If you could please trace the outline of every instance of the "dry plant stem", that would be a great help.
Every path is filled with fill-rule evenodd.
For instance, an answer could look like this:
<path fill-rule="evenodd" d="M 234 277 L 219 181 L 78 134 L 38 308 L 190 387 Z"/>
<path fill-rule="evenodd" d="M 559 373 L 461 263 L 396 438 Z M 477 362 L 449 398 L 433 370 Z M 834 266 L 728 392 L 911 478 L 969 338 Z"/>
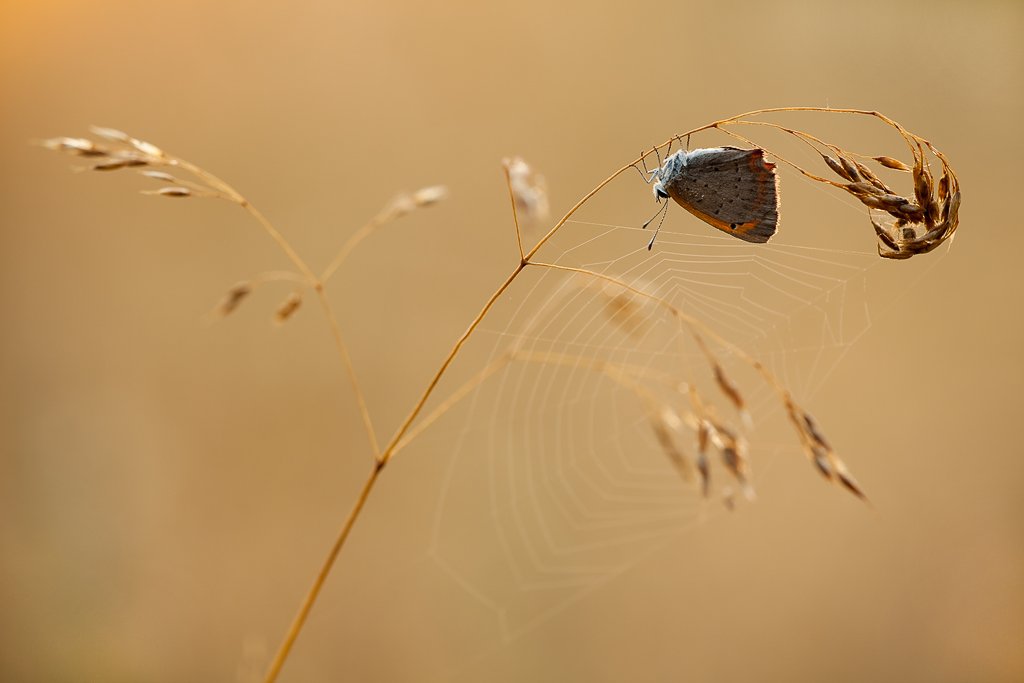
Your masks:
<path fill-rule="evenodd" d="M 320 569 L 311 588 L 307 594 L 265 676 L 265 681 L 270 682 L 275 681 L 289 654 L 334 564 L 370 494 L 384 466 L 384 461 L 377 460 L 374 465 L 358 496 L 354 505 L 344 522 L 334 543 Z"/>
<path fill-rule="evenodd" d="M 410 430 L 441 380 L 465 344 L 497 301 L 528 265 L 580 273 L 614 283 L 625 289 L 666 306 L 681 324 L 686 324 L 710 361 L 715 361 L 696 330 L 725 345 L 760 373 L 782 398 L 805 446 L 816 452 L 823 451 L 831 458 L 831 451 L 807 414 L 800 412 L 788 391 L 762 364 L 665 300 L 642 291 L 612 277 L 583 269 L 547 263 L 536 263 L 531 260 L 581 207 L 616 178 L 642 162 L 650 155 L 700 131 L 718 129 L 745 140 L 725 127 L 762 114 L 789 112 L 809 112 L 871 116 L 896 129 L 909 145 L 916 162 L 914 170 L 918 199 L 931 190 L 931 175 L 924 167 L 924 145 L 944 164 L 943 184 L 947 182 L 945 172 L 949 172 L 948 195 L 941 211 L 954 217 L 959 207 L 959 192 L 946 158 L 927 141 L 912 134 L 894 121 L 876 111 L 811 107 L 778 107 L 755 110 L 710 123 L 673 136 L 614 172 L 578 201 L 528 252 L 524 252 L 513 190 L 509 181 L 520 258 L 517 266 L 490 297 L 452 348 L 384 449 L 379 449 L 368 409 L 338 322 L 324 291 L 323 282 L 334 273 L 354 247 L 386 219 L 379 216 L 353 235 L 325 271 L 322 278 L 318 278 L 267 218 L 227 183 L 192 163 L 166 154 L 153 146 L 116 131 L 96 132 L 107 138 L 130 143 L 145 156 L 159 157 L 159 163 L 184 169 L 205 182 L 215 191 L 213 195 L 236 203 L 252 215 L 301 273 L 308 285 L 315 290 L 327 317 L 337 346 L 357 398 L 365 429 L 374 451 L 374 465 L 298 612 L 269 669 L 265 680 L 269 683 L 276 679 L 319 594 L 322 587 L 383 470 L 395 454 L 496 369 L 483 372 L 457 391 L 422 421 L 422 427 Z M 95 156 L 93 143 L 76 139 L 59 139 L 52 148 L 67 148 L 83 156 Z M 914 244 L 920 250 L 903 252 L 907 257 L 930 250 L 950 237 L 957 224 L 953 221 L 947 232 Z M 189 196 L 191 182 L 171 180 L 182 185 L 183 193 L 169 196 Z M 844 478 L 846 470 L 836 466 L 841 481 L 857 493 L 856 488 Z M 813 175 L 791 164 L 807 176 L 833 185 L 837 183 Z M 125 157 L 122 167 L 138 159 Z M 810 144 L 813 136 L 797 136 Z M 506 167 L 506 181 L 511 180 Z"/>
<path fill-rule="evenodd" d="M 357 246 L 386 222 L 387 214 L 386 210 L 380 213 L 354 233 L 346 241 L 327 268 L 325 269 L 320 277 L 321 283 L 326 283 L 334 274 Z"/>
<path fill-rule="evenodd" d="M 613 282 L 647 298 L 657 298 L 610 277 L 588 271 L 549 264 L 534 264 L 531 260 L 539 251 L 585 203 L 616 178 L 644 160 L 646 153 L 614 172 L 578 201 L 521 259 L 519 264 L 490 297 L 462 335 L 458 339 L 412 408 L 380 455 L 357 500 L 323 563 L 316 579 L 280 647 L 265 678 L 265 683 L 275 681 L 322 587 L 324 580 L 332 568 L 378 479 L 380 474 L 399 448 L 410 441 L 403 439 L 464 345 L 497 301 L 528 265 L 537 265 L 564 270 L 573 270 Z M 668 147 L 676 139 L 709 129 L 716 128 L 747 117 L 767 113 L 800 111 L 853 114 L 875 117 L 894 127 L 910 142 L 910 135 L 903 127 L 878 112 L 852 109 L 828 109 L 816 107 L 783 107 L 755 110 L 708 124 L 674 136 L 654 148 L 658 150 Z M 761 364 L 708 329 L 708 335 L 734 348 L 791 404 L 792 399 L 774 376 Z M 699 321 L 695 321 L 673 307 L 680 319 L 699 326 Z"/>
<path fill-rule="evenodd" d="M 336 347 L 341 357 L 351 384 L 355 390 L 355 395 L 363 424 L 371 447 L 374 460 L 378 459 L 380 452 L 380 448 L 376 433 L 365 397 L 359 386 L 355 371 L 354 365 L 345 342 L 340 325 L 323 288 L 323 283 L 318 281 L 315 286 L 317 296 L 329 324 Z"/>
<path fill-rule="evenodd" d="M 639 159 L 621 168 L 603 181 L 574 205 L 555 225 L 521 260 L 514 270 L 490 297 L 462 335 L 456 342 L 405 419 L 398 428 L 385 449 L 378 457 L 376 465 L 364 484 L 361 492 L 338 536 L 324 560 L 316 579 L 307 594 L 272 662 L 265 679 L 265 683 L 274 683 L 322 588 L 324 579 L 330 572 L 365 504 L 380 474 L 397 451 L 399 444 L 423 409 L 439 382 L 466 342 L 496 302 L 522 272 L 531 258 L 571 217 L 588 200 L 610 182 L 639 162 Z"/>
<path fill-rule="evenodd" d="M 455 344 L 419 399 L 398 429 L 386 448 L 377 458 L 373 469 L 365 482 L 357 499 L 328 554 L 325 558 L 317 575 L 275 656 L 264 680 L 268 683 L 275 681 L 295 642 L 330 572 L 382 471 L 396 452 L 399 443 L 421 411 L 440 380 L 463 346 L 499 298 L 503 294 L 525 267 L 526 263 L 522 261 L 513 272 L 494 293 Z"/>
<path fill-rule="evenodd" d="M 521 262 L 526 260 L 525 252 L 523 247 L 521 229 L 519 224 L 515 193 L 513 189 L 509 167 L 506 163 L 503 168 L 510 199 L 518 248 Z"/>
<path fill-rule="evenodd" d="M 224 193 L 228 200 L 238 204 L 257 220 L 268 234 L 295 265 L 309 280 L 311 284 L 316 283 L 316 276 L 305 262 L 297 253 L 291 245 L 264 215 L 230 185 L 216 176 L 195 165 L 180 158 L 172 157 L 169 161 L 170 165 L 183 168 L 205 181 L 212 187 Z"/>
<path fill-rule="evenodd" d="M 380 223 L 376 221 L 372 221 L 363 226 L 349 238 L 327 268 L 323 272 L 320 278 L 321 282 L 326 283 L 340 267 L 354 249 L 361 242 L 378 228 Z"/>
<path fill-rule="evenodd" d="M 339 324 L 323 288 L 323 280 L 317 277 L 306 263 L 297 253 L 287 240 L 259 210 L 230 185 L 216 176 L 197 166 L 179 158 L 171 157 L 170 164 L 187 170 L 224 194 L 228 200 L 236 203 L 252 215 L 279 247 L 301 272 L 309 286 L 314 289 L 330 325 L 332 335 L 354 392 L 367 436 L 372 449 L 374 458 L 378 457 L 380 450 L 372 420 L 349 351 Z"/>
<path fill-rule="evenodd" d="M 430 413 L 418 421 L 405 435 L 398 443 L 392 451 L 392 457 L 404 448 L 451 409 L 455 405 L 494 374 L 509 364 L 512 360 L 518 358 L 513 353 L 507 353 L 497 358 L 482 369 L 449 396 Z"/>

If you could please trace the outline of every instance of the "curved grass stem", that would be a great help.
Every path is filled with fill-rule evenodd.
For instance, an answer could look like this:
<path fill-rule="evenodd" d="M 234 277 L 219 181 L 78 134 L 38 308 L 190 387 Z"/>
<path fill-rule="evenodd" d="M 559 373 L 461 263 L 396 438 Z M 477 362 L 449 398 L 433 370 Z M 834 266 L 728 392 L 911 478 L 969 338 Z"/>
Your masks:
<path fill-rule="evenodd" d="M 392 204 L 350 237 L 322 274 L 318 277 L 290 243 L 258 209 L 226 182 L 194 164 L 166 154 L 154 146 L 111 129 L 93 129 L 99 136 L 129 146 L 128 157 L 80 138 L 58 138 L 44 142 L 47 147 L 82 156 L 107 156 L 106 165 L 92 166 L 99 171 L 126 166 L 131 161 L 154 167 L 169 166 L 183 169 L 207 185 L 212 192 L 187 180 L 180 180 L 162 172 L 150 172 L 153 178 L 178 185 L 170 191 L 155 192 L 169 196 L 215 196 L 239 205 L 255 219 L 297 269 L 294 278 L 315 291 L 355 395 L 374 458 L 372 468 L 319 569 L 265 676 L 266 683 L 275 682 L 325 583 L 385 467 L 397 453 L 493 373 L 515 358 L 514 352 L 503 355 L 454 392 L 426 416 L 420 417 L 446 373 L 492 308 L 528 266 L 578 273 L 607 281 L 665 307 L 690 334 L 714 370 L 720 387 L 727 395 L 736 393 L 722 374 L 720 365 L 703 338 L 714 340 L 757 371 L 778 394 L 806 449 L 815 457 L 820 468 L 835 475 L 841 482 L 860 496 L 859 490 L 819 433 L 809 415 L 797 406 L 787 388 L 762 363 L 665 299 L 650 294 L 613 277 L 585 269 L 532 260 L 578 210 L 616 178 L 681 139 L 705 130 L 718 129 L 747 142 L 751 141 L 727 127 L 748 124 L 770 126 L 791 134 L 813 147 L 817 142 L 835 151 L 839 149 L 798 130 L 749 119 L 766 114 L 789 112 L 809 112 L 871 116 L 896 129 L 910 148 L 915 160 L 916 197 L 919 201 L 930 196 L 933 181 L 923 153 L 927 147 L 943 165 L 939 201 L 928 205 L 929 228 L 939 215 L 947 227 L 934 230 L 888 257 L 908 258 L 917 253 L 925 253 L 951 237 L 956 228 L 960 200 L 959 185 L 945 157 L 926 140 L 915 135 L 877 111 L 812 107 L 780 107 L 752 110 L 677 134 L 615 171 L 585 195 L 528 251 L 524 248 L 508 166 L 505 175 L 513 208 L 519 259 L 517 265 L 491 295 L 449 351 L 383 449 L 378 442 L 369 410 L 338 320 L 323 287 L 359 243 L 387 221 L 407 213 L 410 207 L 430 205 L 442 195 L 433 187 Z M 774 154 L 811 179 L 839 185 L 807 171 Z M 603 371 L 628 385 L 627 378 L 606 367 Z M 288 275 L 271 274 L 266 280 L 293 279 Z"/>

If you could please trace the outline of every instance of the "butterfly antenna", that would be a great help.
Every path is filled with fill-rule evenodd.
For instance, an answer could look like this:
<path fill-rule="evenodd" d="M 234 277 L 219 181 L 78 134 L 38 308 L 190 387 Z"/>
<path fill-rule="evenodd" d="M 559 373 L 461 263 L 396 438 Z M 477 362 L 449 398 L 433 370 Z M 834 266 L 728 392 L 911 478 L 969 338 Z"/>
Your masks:
<path fill-rule="evenodd" d="M 659 209 L 658 213 L 643 225 L 644 230 L 660 213 L 661 218 L 653 236 L 649 242 L 647 247 L 648 251 L 652 250 L 653 245 L 657 237 L 664 222 L 665 217 L 667 214 L 669 204 L 667 200 L 663 208 Z"/>
<path fill-rule="evenodd" d="M 663 206 L 659 207 L 656 213 L 642 225 L 642 229 L 646 229 L 655 219 L 667 209 L 667 203 Z"/>

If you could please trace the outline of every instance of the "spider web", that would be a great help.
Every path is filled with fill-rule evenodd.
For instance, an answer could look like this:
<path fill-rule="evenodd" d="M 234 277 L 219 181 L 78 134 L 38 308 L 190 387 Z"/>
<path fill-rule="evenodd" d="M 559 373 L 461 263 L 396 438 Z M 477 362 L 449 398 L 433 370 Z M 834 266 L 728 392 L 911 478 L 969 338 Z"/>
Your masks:
<path fill-rule="evenodd" d="M 682 480 L 652 430 L 652 406 L 686 412 L 685 388 L 693 388 L 749 442 L 753 487 L 779 456 L 804 458 L 774 390 L 737 354 L 736 347 L 766 366 L 803 406 L 814 409 L 813 398 L 855 343 L 872 327 L 872 312 L 892 303 L 891 263 L 879 259 L 862 210 L 849 200 L 807 191 L 811 183 L 797 184 L 838 218 L 828 225 L 814 219 L 814 200 L 807 217 L 783 218 L 783 230 L 767 245 L 750 245 L 711 229 L 674 205 L 652 251 L 646 248 L 651 233 L 636 226 L 649 213 L 649 196 L 637 178 L 629 177 L 596 197 L 537 254 L 537 260 L 601 274 L 663 300 L 706 325 L 705 341 L 745 400 L 754 423 L 746 425 L 716 383 L 710 365 L 688 329 L 659 306 L 619 285 L 590 275 L 531 266 L 473 336 L 473 362 L 461 360 L 462 377 L 442 384 L 442 395 L 464 381 L 475 382 L 466 365 L 489 375 L 443 419 L 447 466 L 432 514 L 426 553 L 409 571 L 422 572 L 425 562 L 454 593 L 484 615 L 485 631 L 463 640 L 435 674 L 444 679 L 456 676 L 469 664 L 520 639 L 649 558 L 662 547 L 734 504 L 743 504 L 742 489 L 719 467 L 712 471 L 708 496 L 697 481 Z M 683 452 L 693 455 L 696 441 L 683 424 L 678 441 Z M 642 394 L 629 389 L 616 375 L 642 387 Z"/>

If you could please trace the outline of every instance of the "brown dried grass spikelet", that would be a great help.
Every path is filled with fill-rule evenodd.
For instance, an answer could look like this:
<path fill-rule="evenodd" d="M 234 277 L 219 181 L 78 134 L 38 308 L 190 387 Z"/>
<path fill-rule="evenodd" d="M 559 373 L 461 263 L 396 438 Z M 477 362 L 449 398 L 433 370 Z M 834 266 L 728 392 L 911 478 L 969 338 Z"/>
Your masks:
<path fill-rule="evenodd" d="M 652 317 L 655 313 L 648 300 L 615 283 L 580 276 L 574 280 L 574 284 L 593 293 L 603 303 L 602 312 L 620 331 L 634 339 L 640 339 L 649 331 L 652 324 Z M 637 284 L 639 289 L 644 289 L 644 283 Z"/>
<path fill-rule="evenodd" d="M 247 281 L 241 281 L 230 288 L 218 304 L 214 310 L 215 315 L 222 318 L 232 313 L 253 290 L 251 283 Z"/>
<path fill-rule="evenodd" d="M 884 194 L 894 194 L 892 189 L 885 184 L 870 168 L 860 162 L 854 161 L 861 176 Z"/>
<path fill-rule="evenodd" d="M 129 138 L 128 142 L 136 149 L 140 152 L 150 157 L 162 159 L 166 157 L 166 153 L 160 148 L 148 142 L 134 138 Z"/>
<path fill-rule="evenodd" d="M 109 151 L 97 145 L 92 141 L 84 138 L 58 137 L 45 140 L 39 143 L 44 148 L 56 151 L 61 151 L 79 156 L 106 156 Z"/>
<path fill-rule="evenodd" d="M 821 154 L 826 163 L 835 173 L 851 182 L 839 185 L 871 210 L 888 214 L 891 218 L 890 225 L 885 225 L 873 214 L 870 219 L 877 238 L 879 255 L 889 259 L 908 259 L 915 255 L 929 252 L 952 237 L 958 225 L 959 193 L 956 177 L 945 158 L 926 141 L 901 129 L 914 157 L 914 163 L 912 167 L 890 156 L 870 157 L 882 167 L 912 173 L 913 197 L 900 195 L 888 186 L 866 165 L 837 153 L 839 160 Z M 937 185 L 929 168 L 926 150 L 942 165 L 942 173 Z M 956 194 L 956 202 L 951 198 Z"/>
<path fill-rule="evenodd" d="M 447 188 L 443 186 L 432 186 L 418 190 L 411 194 L 401 194 L 395 197 L 384 211 L 377 217 L 377 225 L 382 225 L 390 221 L 404 216 L 419 208 L 423 208 L 435 205 L 447 197 L 448 193 Z"/>
<path fill-rule="evenodd" d="M 520 157 L 502 159 L 508 175 L 509 182 L 519 219 L 527 224 L 539 223 L 546 220 L 549 216 L 549 206 L 546 183 L 544 177 L 536 172 Z"/>
<path fill-rule="evenodd" d="M 282 325 L 290 319 L 300 307 L 302 303 L 302 295 L 298 292 L 291 292 L 288 296 L 275 311 L 274 318 L 275 324 Z"/>
<path fill-rule="evenodd" d="M 120 156 L 109 159 L 110 160 L 97 163 L 91 166 L 91 170 L 100 171 L 108 171 L 119 170 L 124 168 L 144 166 L 148 165 L 148 161 L 143 158 L 135 157 Z"/>
<path fill-rule="evenodd" d="M 819 471 L 826 479 L 837 482 L 861 499 L 866 500 L 865 494 L 845 465 L 832 448 L 809 413 L 801 409 L 790 400 L 786 406 L 791 420 L 800 433 L 802 442 L 808 455 Z"/>
<path fill-rule="evenodd" d="M 168 173 L 162 171 L 148 170 L 140 171 L 140 174 L 146 177 L 163 182 L 175 183 L 180 182 L 178 178 Z"/>
<path fill-rule="evenodd" d="M 897 159 L 886 156 L 877 156 L 872 158 L 881 165 L 887 168 L 902 171 L 910 171 L 911 168 Z"/>
<path fill-rule="evenodd" d="M 189 188 L 177 186 L 159 188 L 158 190 L 146 190 L 142 191 L 142 194 L 175 198 L 184 198 L 191 197 L 195 194 Z"/>
<path fill-rule="evenodd" d="M 853 175 L 851 175 L 846 167 L 838 161 L 830 156 L 822 153 L 822 158 L 832 171 L 849 182 L 856 182 L 857 178 Z"/>
<path fill-rule="evenodd" d="M 732 404 L 740 416 L 745 425 L 749 425 L 752 421 L 750 414 L 746 407 L 744 399 L 736 386 L 728 377 L 718 362 L 713 362 L 713 368 L 714 378 L 719 388 Z"/>
<path fill-rule="evenodd" d="M 710 469 L 707 451 L 710 439 L 710 426 L 706 420 L 700 420 L 697 429 L 697 453 L 696 466 L 700 476 L 702 493 L 703 497 L 707 498 L 710 490 Z"/>
<path fill-rule="evenodd" d="M 718 448 L 724 468 L 729 472 L 740 487 L 746 499 L 751 500 L 755 497 L 753 487 L 749 479 L 750 467 L 746 452 L 747 448 L 746 442 L 731 430 L 712 418 L 709 422 L 711 442 Z"/>
<path fill-rule="evenodd" d="M 107 127 L 93 126 L 89 126 L 92 133 L 106 140 L 130 144 L 132 138 L 126 133 L 117 129 Z"/>
<path fill-rule="evenodd" d="M 432 206 L 447 198 L 448 194 L 447 188 L 443 186 L 429 186 L 416 191 L 412 196 L 414 204 L 418 207 L 427 207 Z"/>
<path fill-rule="evenodd" d="M 854 182 L 859 182 L 861 179 L 856 163 L 845 157 L 846 156 L 839 155 L 839 161 L 846 172 L 847 177 Z"/>
<path fill-rule="evenodd" d="M 614 294 L 607 292 L 603 292 L 605 296 L 605 313 L 614 324 L 629 335 L 635 338 L 643 336 L 648 328 L 645 313 L 641 304 L 634 299 L 628 292 L 621 292 Z"/>
<path fill-rule="evenodd" d="M 682 424 L 677 414 L 669 406 L 663 406 L 660 410 L 654 409 L 649 411 L 648 420 L 659 444 L 669 460 L 675 467 L 684 481 L 691 482 L 695 479 L 695 468 L 693 464 L 676 442 L 674 434 Z"/>

